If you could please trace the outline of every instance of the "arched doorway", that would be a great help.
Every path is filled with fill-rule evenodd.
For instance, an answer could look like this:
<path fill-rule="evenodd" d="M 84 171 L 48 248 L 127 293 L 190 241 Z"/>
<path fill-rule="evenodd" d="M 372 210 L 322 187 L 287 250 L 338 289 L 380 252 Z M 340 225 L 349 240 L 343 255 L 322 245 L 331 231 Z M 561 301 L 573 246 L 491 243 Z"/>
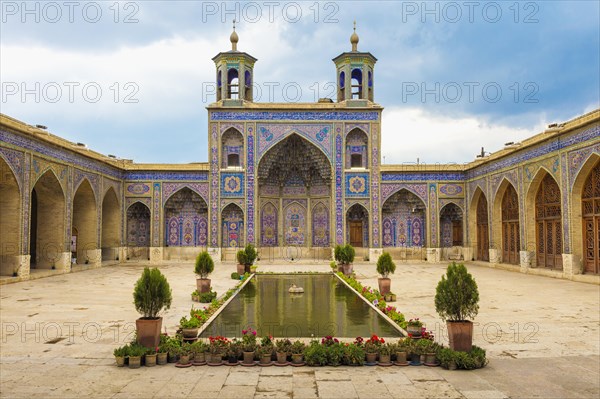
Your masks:
<path fill-rule="evenodd" d="M 330 222 L 332 169 L 329 159 L 319 148 L 297 133 L 292 133 L 268 150 L 259 161 L 258 172 L 260 215 L 260 237 L 258 241 L 262 246 L 271 247 L 261 252 L 266 257 L 290 257 L 290 252 L 284 247 L 291 246 L 304 248 L 293 251 L 295 260 L 314 251 L 308 248 L 317 247 L 328 247 L 331 240 Z"/>
<path fill-rule="evenodd" d="M 221 214 L 222 224 L 222 247 L 227 248 L 233 248 L 242 247 L 245 245 L 244 240 L 244 214 L 241 208 L 235 204 L 231 203 L 224 208 Z"/>
<path fill-rule="evenodd" d="M 55 174 L 51 170 L 47 170 L 37 181 L 32 191 L 30 199 L 31 204 L 30 235 L 30 260 L 32 268 L 52 268 L 59 259 L 62 253 L 67 252 L 66 248 L 65 231 L 65 199 L 63 190 Z"/>
<path fill-rule="evenodd" d="M 140 202 L 134 202 L 127 210 L 127 224 L 126 228 L 127 234 L 128 259 L 149 259 L 150 234 L 150 209 L 144 204 Z"/>
<path fill-rule="evenodd" d="M 195 247 L 199 246 L 203 247 L 207 247 L 208 227 L 207 217 L 208 215 L 208 208 L 206 203 L 200 195 L 188 188 L 184 187 L 171 196 L 167 201 L 165 205 L 164 215 L 165 219 L 165 238 L 166 246 L 173 247 Z"/>
<path fill-rule="evenodd" d="M 582 199 L 583 236 L 584 254 L 582 261 L 584 274 L 598 274 L 600 270 L 600 162 L 596 162 L 595 166 L 590 172 L 583 186 Z"/>
<path fill-rule="evenodd" d="M 221 168 L 238 168 L 243 167 L 244 153 L 244 142 L 242 134 L 236 128 L 230 128 L 225 132 L 224 132 L 221 138 L 221 153 L 222 155 Z"/>
<path fill-rule="evenodd" d="M 506 189 L 502 198 L 501 219 L 502 217 L 502 259 L 504 263 L 516 264 L 520 264 L 520 242 L 519 219 L 519 207 L 518 196 L 516 191 L 512 184 L 509 184 Z"/>
<path fill-rule="evenodd" d="M 559 186 L 550 174 L 546 172 L 537 191 L 535 202 L 536 242 L 536 258 L 538 267 L 544 267 L 552 269 L 562 269 L 562 231 L 561 208 L 561 194 Z"/>
<path fill-rule="evenodd" d="M 384 203 L 382 207 L 382 222 L 383 229 L 382 241 L 384 247 L 423 247 L 425 242 L 426 233 L 425 228 L 425 223 L 426 219 L 425 214 L 426 210 L 424 202 L 415 194 L 405 189 L 401 189 L 388 198 Z"/>
<path fill-rule="evenodd" d="M 20 218 L 22 214 L 19 186 L 15 175 L 9 166 L 1 156 L 0 158 L 0 275 L 7 276 L 11 276 L 18 270 L 18 257 L 21 253 L 21 244 L 20 233 L 21 229 Z"/>
<path fill-rule="evenodd" d="M 368 212 L 361 204 L 355 204 L 349 208 L 346 215 L 347 229 L 347 243 L 357 248 L 369 247 L 369 223 Z"/>
<path fill-rule="evenodd" d="M 88 180 L 84 179 L 79 186 L 75 194 L 73 201 L 73 211 L 72 230 L 77 232 L 75 243 L 75 248 L 72 250 L 78 264 L 91 263 L 99 260 L 94 258 L 93 251 L 97 249 L 97 213 L 95 196 L 92 188 Z"/>
<path fill-rule="evenodd" d="M 453 203 L 449 203 L 444 206 L 440 212 L 440 222 L 441 246 L 445 248 L 458 246 L 463 247 L 463 213 L 461 208 L 457 205 Z"/>
<path fill-rule="evenodd" d="M 114 260 L 118 259 L 118 249 L 121 245 L 121 226 L 120 207 L 118 199 L 114 190 L 111 186 L 104 196 L 102 204 L 102 231 L 101 240 L 102 260 Z"/>
<path fill-rule="evenodd" d="M 488 203 L 484 194 L 482 193 L 479 198 L 477 203 L 476 218 L 477 253 L 477 260 L 489 261 L 489 234 L 488 211 Z"/>

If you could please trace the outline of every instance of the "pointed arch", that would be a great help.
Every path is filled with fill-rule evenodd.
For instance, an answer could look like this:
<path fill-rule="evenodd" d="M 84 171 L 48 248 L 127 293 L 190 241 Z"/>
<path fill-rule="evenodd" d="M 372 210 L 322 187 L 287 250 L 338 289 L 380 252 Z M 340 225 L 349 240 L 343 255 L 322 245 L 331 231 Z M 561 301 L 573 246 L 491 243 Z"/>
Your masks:
<path fill-rule="evenodd" d="M 222 246 L 225 248 L 243 247 L 245 245 L 244 238 L 245 240 L 244 229 L 244 211 L 235 203 L 232 202 L 225 206 L 221 212 L 222 240 Z"/>
<path fill-rule="evenodd" d="M 402 187 L 391 195 L 383 202 L 382 208 L 382 238 L 383 246 L 388 247 L 421 247 L 425 245 L 426 231 L 426 205 L 424 200 L 408 187 Z"/>
<path fill-rule="evenodd" d="M 346 213 L 346 222 L 347 228 L 346 230 L 347 242 L 353 246 L 359 248 L 363 247 L 365 248 L 369 247 L 370 242 L 369 237 L 369 212 L 362 204 L 356 203 L 349 208 Z"/>
<path fill-rule="evenodd" d="M 545 167 L 540 167 L 530 184 L 525 198 L 527 211 L 526 218 L 526 234 L 528 251 L 535 251 L 535 266 L 553 269 L 562 269 L 562 221 L 561 190 L 559 185 L 550 172 Z"/>
<path fill-rule="evenodd" d="M 150 215 L 151 215 L 149 207 L 141 201 L 135 201 L 127 207 L 126 213 L 127 221 L 126 229 L 127 233 L 127 245 L 131 247 L 150 247 L 150 224 L 151 220 Z"/>
<path fill-rule="evenodd" d="M 600 172 L 600 154 L 596 153 L 592 153 L 584 163 L 574 180 L 571 197 L 571 236 L 573 244 L 573 253 L 581 260 L 583 273 L 592 274 L 596 274 L 600 273 L 600 255 L 598 246 L 600 246 L 600 211 L 600 201 L 597 194 L 598 187 L 594 187 L 595 184 L 600 184 L 597 177 Z"/>
<path fill-rule="evenodd" d="M 512 182 L 505 178 L 503 178 L 497 190 L 493 201 L 492 210 L 492 227 L 495 247 L 499 252 L 503 263 L 520 264 L 520 226 L 519 203 L 518 192 Z"/>
<path fill-rule="evenodd" d="M 328 206 L 322 201 L 317 201 L 314 205 L 311 211 L 312 219 L 312 243 L 313 247 L 329 247 L 330 243 L 330 215 Z"/>
<path fill-rule="evenodd" d="M 205 200 L 194 190 L 186 186 L 181 188 L 171 195 L 164 205 L 165 235 L 165 245 L 174 247 L 207 246 L 208 230 L 208 206 Z"/>
<path fill-rule="evenodd" d="M 230 127 L 221 134 L 221 154 L 222 158 L 221 163 L 221 168 L 239 168 L 244 166 L 244 136 L 236 127 Z"/>
<path fill-rule="evenodd" d="M 346 153 L 345 167 L 346 169 L 355 168 L 368 168 L 368 153 L 369 143 L 368 134 L 358 127 L 354 127 L 345 137 L 345 143 Z"/>
<path fill-rule="evenodd" d="M 0 152 L 0 275 L 5 276 L 12 276 L 18 265 L 18 255 L 22 254 L 21 221 L 22 209 L 21 192 L 18 176 Z"/>
<path fill-rule="evenodd" d="M 78 263 L 81 264 L 95 260 L 93 253 L 98 247 L 97 238 L 98 216 L 96 200 L 96 196 L 91 184 L 87 178 L 83 178 L 74 193 L 72 205 L 73 214 L 72 223 L 72 237 L 75 237 L 73 248 L 71 250 Z"/>
<path fill-rule="evenodd" d="M 29 252 L 31 256 L 30 261 L 32 268 L 51 268 L 63 253 L 67 251 L 65 231 L 66 196 L 62 186 L 53 169 L 49 169 L 39 176 L 32 189 L 30 200 L 31 207 L 30 214 L 30 245 Z"/>
<path fill-rule="evenodd" d="M 279 221 L 278 214 L 279 214 L 278 207 L 273 201 L 267 201 L 262 205 L 260 213 L 261 245 L 268 247 L 273 247 L 277 246 L 279 241 L 278 234 Z"/>
<path fill-rule="evenodd" d="M 111 185 L 105 193 L 102 203 L 101 240 L 102 260 L 114 260 L 118 258 L 118 249 L 121 245 L 121 208 L 117 194 Z"/>
<path fill-rule="evenodd" d="M 474 258 L 478 260 L 489 261 L 489 234 L 488 211 L 488 201 L 481 187 L 477 186 L 472 195 L 472 198 L 469 207 L 469 240 L 474 249 Z"/>
<path fill-rule="evenodd" d="M 445 248 L 457 246 L 463 247 L 464 214 L 463 210 L 456 202 L 449 202 L 440 209 L 440 241 L 441 247 L 445 247 Z"/>

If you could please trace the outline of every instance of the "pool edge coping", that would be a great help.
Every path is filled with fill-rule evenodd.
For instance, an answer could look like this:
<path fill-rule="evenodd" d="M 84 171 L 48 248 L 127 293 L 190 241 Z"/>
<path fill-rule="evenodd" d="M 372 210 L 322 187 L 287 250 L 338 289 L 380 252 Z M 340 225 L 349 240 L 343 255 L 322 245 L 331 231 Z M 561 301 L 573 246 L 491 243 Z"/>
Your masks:
<path fill-rule="evenodd" d="M 343 279 L 335 273 L 332 273 L 335 277 L 349 288 L 353 292 L 359 297 L 366 303 L 381 316 L 391 325 L 398 331 L 403 335 L 398 338 L 404 338 L 408 336 L 408 333 L 403 329 L 388 316 L 384 313 L 376 306 L 369 301 L 361 294 L 357 291 L 351 286 Z"/>

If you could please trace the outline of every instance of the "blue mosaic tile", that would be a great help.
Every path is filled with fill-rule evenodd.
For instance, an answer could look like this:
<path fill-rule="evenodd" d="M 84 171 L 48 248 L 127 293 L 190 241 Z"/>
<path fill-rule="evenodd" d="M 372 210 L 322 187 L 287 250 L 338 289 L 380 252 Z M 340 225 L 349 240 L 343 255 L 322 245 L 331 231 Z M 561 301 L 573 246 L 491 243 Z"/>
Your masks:
<path fill-rule="evenodd" d="M 370 120 L 375 121 L 379 119 L 379 112 L 377 111 L 284 111 L 273 112 L 259 111 L 210 111 L 209 116 L 212 121 L 243 120 L 257 121 L 261 120 L 290 120 L 307 121 L 328 120 L 353 121 Z"/>
<path fill-rule="evenodd" d="M 179 181 L 183 180 L 188 181 L 208 181 L 208 172 L 172 172 L 148 171 L 146 172 L 125 172 L 124 179 L 128 181 L 136 181 L 159 180 L 174 180 Z"/>

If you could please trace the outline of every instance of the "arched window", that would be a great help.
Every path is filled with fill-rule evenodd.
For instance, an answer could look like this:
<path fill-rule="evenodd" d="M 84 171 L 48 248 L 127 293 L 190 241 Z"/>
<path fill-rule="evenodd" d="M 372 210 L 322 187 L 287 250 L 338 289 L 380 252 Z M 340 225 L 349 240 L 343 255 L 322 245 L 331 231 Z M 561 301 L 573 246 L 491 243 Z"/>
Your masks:
<path fill-rule="evenodd" d="M 234 68 L 228 69 L 228 78 L 227 97 L 230 99 L 239 99 L 239 83 L 238 70 Z"/>
<path fill-rule="evenodd" d="M 358 99 L 362 98 L 362 80 L 363 74 L 361 69 L 356 68 L 352 70 L 351 78 L 352 98 L 353 99 Z"/>
<path fill-rule="evenodd" d="M 550 174 L 546 174 L 541 183 L 536 196 L 536 226 L 537 248 L 537 265 L 542 267 L 562 269 L 562 232 L 561 209 L 561 201 L 560 188 L 554 179 Z"/>
<path fill-rule="evenodd" d="M 338 94 L 338 101 L 343 101 L 345 96 L 344 97 L 345 83 L 345 72 L 343 71 L 341 71 L 339 75 Z"/>
<path fill-rule="evenodd" d="M 244 99 L 247 101 L 251 101 L 253 100 L 252 81 L 252 75 L 250 71 L 246 70 L 244 74 L 245 79 L 244 83 L 245 89 L 245 94 Z"/>

